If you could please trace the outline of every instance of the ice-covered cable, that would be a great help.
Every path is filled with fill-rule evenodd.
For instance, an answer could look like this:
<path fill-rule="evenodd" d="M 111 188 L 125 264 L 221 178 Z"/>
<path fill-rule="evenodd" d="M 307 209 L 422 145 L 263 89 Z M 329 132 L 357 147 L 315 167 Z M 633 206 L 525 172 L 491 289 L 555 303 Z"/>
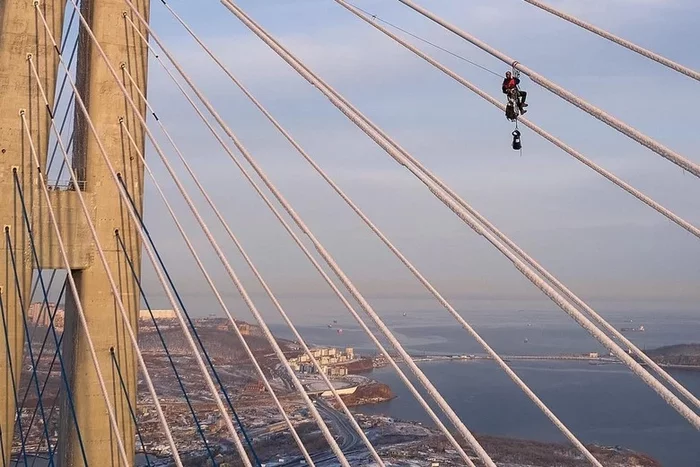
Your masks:
<path fill-rule="evenodd" d="M 470 206 L 453 190 L 438 178 L 433 176 L 428 172 L 428 176 L 466 209 L 470 211 L 489 230 L 518 254 L 578 306 L 583 309 L 600 325 L 631 350 L 644 362 L 696 406 L 700 409 L 700 400 L 649 357 L 644 351 L 639 348 L 577 296 L 525 252 L 503 234 L 484 217 L 472 210 Z M 679 217 L 618 178 L 613 174 L 598 166 L 580 153 L 530 121 L 521 117 L 519 121 L 580 161 L 653 208 L 693 234 L 700 237 L 700 229 Z M 455 80 L 500 109 L 505 111 L 505 105 L 448 68 L 407 42 L 376 23 L 343 0 L 334 0 L 341 4 L 370 24 L 387 35 Z M 416 160 L 411 159 L 420 170 L 424 169 Z"/>
<path fill-rule="evenodd" d="M 462 38 L 530 77 L 534 82 L 617 130 L 694 175 L 700 178 L 700 165 L 688 159 L 599 108 L 591 104 L 524 65 L 438 16 L 410 0 L 397 0 L 407 6 Z"/>
<path fill-rule="evenodd" d="M 536 274 L 531 267 L 506 247 L 500 239 L 484 228 L 474 215 L 458 203 L 424 173 L 418 170 L 412 162 L 404 155 L 405 150 L 399 150 L 397 144 L 385 134 L 379 132 L 369 120 L 348 104 L 331 87 L 321 80 L 238 8 L 228 0 L 220 0 L 224 5 L 298 72 L 330 99 L 333 104 L 399 163 L 404 166 L 420 180 L 447 206 L 478 234 L 482 236 L 512 262 L 521 273 L 580 325 L 624 363 L 695 427 L 700 429 L 700 417 L 650 374 L 623 349 L 598 328 L 564 297 L 549 284 Z"/>

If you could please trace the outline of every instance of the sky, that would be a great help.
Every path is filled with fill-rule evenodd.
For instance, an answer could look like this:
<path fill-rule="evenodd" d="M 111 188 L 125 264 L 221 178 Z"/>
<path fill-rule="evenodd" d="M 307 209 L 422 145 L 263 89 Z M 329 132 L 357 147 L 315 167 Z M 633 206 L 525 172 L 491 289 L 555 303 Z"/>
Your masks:
<path fill-rule="evenodd" d="M 496 108 L 330 0 L 241 0 L 237 4 L 495 225 L 578 294 L 602 312 L 684 310 L 697 313 L 700 300 L 700 241 L 532 132 L 522 128 L 523 154 L 510 149 L 512 123 Z M 216 0 L 170 0 L 170 4 L 310 154 L 442 293 L 465 311 L 555 308 L 503 255 L 475 233 L 245 27 Z M 432 0 L 421 5 L 692 160 L 700 163 L 697 109 L 700 99 L 698 83 L 518 0 Z M 152 2 L 152 26 L 192 79 L 204 91 L 238 137 L 356 285 L 379 311 L 437 311 L 440 306 L 250 103 L 175 21 L 160 2 Z M 265 278 L 299 323 L 347 317 L 338 301 L 195 114 L 156 61 L 150 60 L 148 99 Z M 700 180 L 562 100 L 523 76 L 521 87 L 528 92 L 528 118 L 695 225 L 700 225 Z M 700 69 L 695 19 L 700 15 L 700 4 L 693 0 L 549 0 L 551 4 L 694 69 Z M 188 307 L 196 314 L 222 314 L 152 185 L 147 182 L 145 212 L 148 225 Z M 509 67 L 394 0 L 356 0 L 356 5 L 502 75 Z M 245 320 L 247 315 L 235 289 L 151 146 L 147 158 L 227 302 Z M 261 289 L 158 130 L 158 139 L 237 272 L 270 321 L 276 319 Z M 501 78 L 424 44 L 418 46 L 499 100 Z M 154 307 L 171 308 L 144 255 L 144 281 Z"/>

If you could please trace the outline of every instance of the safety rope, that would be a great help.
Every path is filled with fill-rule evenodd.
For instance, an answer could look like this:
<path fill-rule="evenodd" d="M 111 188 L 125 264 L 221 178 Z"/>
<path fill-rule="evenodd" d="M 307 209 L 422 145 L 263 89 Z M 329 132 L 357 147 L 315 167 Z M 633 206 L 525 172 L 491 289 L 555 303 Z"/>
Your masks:
<path fill-rule="evenodd" d="M 137 435 L 143 449 L 147 465 L 150 467 L 151 465 L 150 459 L 147 452 L 137 417 L 130 400 L 130 395 L 124 381 L 119 364 L 116 357 L 113 347 L 110 347 L 110 354 L 120 382 L 120 385 L 127 403 L 127 406 L 133 421 Z M 217 465 L 214 461 L 212 466 L 216 467 Z"/>
<path fill-rule="evenodd" d="M 371 17 L 372 21 L 378 21 L 387 25 L 403 33 L 437 49 L 487 72 L 499 78 L 502 78 L 501 73 L 494 71 L 450 50 L 397 25 L 383 19 L 377 15 L 373 14 L 354 4 L 348 2 L 349 5 Z"/>
<path fill-rule="evenodd" d="M 690 160 L 658 142 L 611 115 L 587 102 L 524 65 L 515 61 L 514 59 L 492 47 L 446 21 L 410 0 L 397 0 L 410 8 L 509 65 L 513 66 L 529 76 L 531 80 L 553 93 L 634 140 L 687 171 L 700 178 L 700 165 Z"/>
<path fill-rule="evenodd" d="M 22 316 L 23 326 L 27 343 L 27 348 L 31 366 L 32 375 L 29 382 L 30 386 L 34 381 L 37 398 L 37 402 L 48 446 L 49 466 L 54 467 L 53 450 L 51 449 L 50 436 L 48 430 L 49 428 L 44 409 L 43 404 L 37 371 L 37 364 L 35 360 L 30 337 L 29 327 L 26 316 L 26 312 L 21 280 L 18 271 L 9 227 L 5 227 L 5 233 L 6 249 L 9 255 L 11 261 L 14 278 L 17 297 Z M 17 181 L 17 169 L 13 167 L 12 171 Z M 19 195 L 22 200 L 22 205 L 24 206 L 22 190 L 20 188 Z M 30 232 L 30 242 L 33 240 Z M 27 438 L 31 434 L 27 432 Z"/>
<path fill-rule="evenodd" d="M 119 233 L 120 232 L 116 232 L 116 237 L 127 262 L 133 278 L 136 283 L 145 306 L 148 310 L 151 319 L 170 365 L 176 378 L 196 427 L 197 432 L 203 442 L 206 451 L 214 466 L 216 465 L 215 457 L 207 440 L 200 422 L 184 384 L 184 382 L 179 373 L 156 319 L 140 279 L 136 271 L 132 260 L 127 251 L 126 246 Z"/>

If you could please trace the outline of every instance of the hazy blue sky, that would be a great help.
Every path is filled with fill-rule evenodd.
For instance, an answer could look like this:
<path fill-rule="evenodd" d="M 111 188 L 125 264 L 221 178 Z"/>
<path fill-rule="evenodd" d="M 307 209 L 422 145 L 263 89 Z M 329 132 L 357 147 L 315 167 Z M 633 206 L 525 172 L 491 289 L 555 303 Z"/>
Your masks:
<path fill-rule="evenodd" d="M 238 4 L 542 264 L 603 311 L 685 309 L 697 311 L 700 300 L 700 241 L 534 134 L 523 130 L 523 157 L 509 147 L 512 126 L 497 109 L 329 0 L 244 0 Z M 417 180 L 395 162 L 215 0 L 171 0 L 171 4 L 381 228 L 445 294 L 466 308 L 522 308 L 542 306 L 541 295 L 503 256 L 464 224 Z M 431 0 L 423 5 L 698 163 L 700 84 L 541 11 L 520 0 Z M 152 24 L 257 159 L 363 292 L 370 297 L 392 297 L 373 302 L 386 311 L 436 308 L 423 289 L 230 82 L 175 22 L 159 2 L 152 2 Z M 162 121 L 167 125 L 265 276 L 299 319 L 343 314 L 327 288 L 178 93 L 157 62 L 151 61 L 149 96 Z M 700 180 L 525 79 L 531 119 L 696 225 L 700 225 Z M 553 4 L 695 69 L 700 69 L 696 30 L 700 6 L 695 0 L 551 0 Z M 150 183 L 146 207 L 147 220 L 187 300 L 197 312 L 220 312 Z M 356 4 L 501 74 L 507 66 L 393 0 L 357 0 Z M 164 184 L 227 298 L 237 305 L 236 292 L 172 185 Z M 500 96 L 500 78 L 424 45 L 423 49 L 493 95 Z M 213 229 L 252 292 L 260 290 L 219 227 Z M 157 306 L 169 307 L 151 273 L 147 277 L 148 289 Z M 161 180 L 167 180 L 154 150 L 148 155 Z M 217 222 L 196 197 L 212 226 Z M 175 153 L 164 144 L 172 161 Z"/>

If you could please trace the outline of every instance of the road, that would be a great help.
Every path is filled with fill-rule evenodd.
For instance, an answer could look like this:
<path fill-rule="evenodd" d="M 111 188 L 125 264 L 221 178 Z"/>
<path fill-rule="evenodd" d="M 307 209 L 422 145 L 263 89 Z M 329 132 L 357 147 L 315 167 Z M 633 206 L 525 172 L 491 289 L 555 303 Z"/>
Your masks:
<path fill-rule="evenodd" d="M 337 437 L 339 437 L 343 440 L 340 446 L 343 451 L 352 450 L 362 443 L 361 438 L 345 415 L 345 414 L 337 410 L 330 405 L 322 398 L 316 398 L 316 407 L 325 420 L 329 421 L 335 432 Z"/>
<path fill-rule="evenodd" d="M 319 412 L 339 442 L 339 447 L 346 455 L 358 453 L 366 449 L 363 445 L 361 438 L 345 415 L 331 406 L 322 398 L 317 398 L 315 403 Z M 317 467 L 339 465 L 338 461 L 329 446 L 326 450 L 314 453 L 310 453 L 312 460 Z M 298 457 L 281 464 L 277 464 L 276 467 L 284 467 L 300 465 L 300 461 L 305 459 L 302 457 Z"/>

